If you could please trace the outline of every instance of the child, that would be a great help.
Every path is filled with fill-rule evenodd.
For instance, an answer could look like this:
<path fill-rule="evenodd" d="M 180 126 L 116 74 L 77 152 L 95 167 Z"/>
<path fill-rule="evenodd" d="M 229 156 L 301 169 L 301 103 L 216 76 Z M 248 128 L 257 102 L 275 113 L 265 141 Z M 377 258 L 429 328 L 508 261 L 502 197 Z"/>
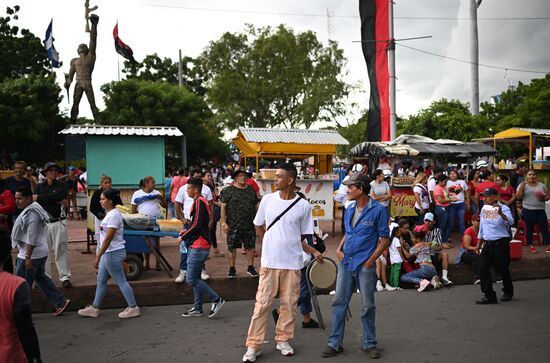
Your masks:
<path fill-rule="evenodd" d="M 434 248 L 429 244 L 424 241 L 425 236 L 425 232 L 419 229 L 415 229 L 412 233 L 413 237 L 414 245 L 409 252 L 412 255 L 416 256 L 416 261 L 420 266 L 420 268 L 401 276 L 401 281 L 410 283 L 419 284 L 417 291 L 422 292 L 431 284 L 432 284 L 435 290 L 441 287 L 441 283 L 438 276 L 435 268 L 431 261 L 431 257 L 435 252 Z"/>
<path fill-rule="evenodd" d="M 399 225 L 393 222 L 390 226 L 390 237 L 391 243 L 389 247 L 389 253 L 391 265 L 390 277 L 390 281 L 389 285 L 394 288 L 399 289 L 398 285 L 399 281 L 400 274 L 403 261 L 403 254 L 400 241 L 401 231 Z"/>

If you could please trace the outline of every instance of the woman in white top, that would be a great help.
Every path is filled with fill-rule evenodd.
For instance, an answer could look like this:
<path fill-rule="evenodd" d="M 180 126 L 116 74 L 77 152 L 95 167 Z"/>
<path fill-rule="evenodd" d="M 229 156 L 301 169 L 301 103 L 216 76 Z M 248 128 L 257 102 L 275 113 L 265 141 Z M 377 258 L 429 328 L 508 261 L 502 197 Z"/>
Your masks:
<path fill-rule="evenodd" d="M 465 227 L 465 211 L 469 211 L 470 207 L 470 194 L 469 189 L 465 181 L 458 178 L 458 172 L 455 170 L 451 170 L 449 176 L 450 178 L 447 182 L 446 186 L 450 196 L 455 196 L 455 201 L 452 201 L 449 208 L 447 230 L 447 235 L 449 238 L 456 221 L 461 236 L 464 235 Z"/>
<path fill-rule="evenodd" d="M 163 216 L 161 207 L 166 208 L 166 200 L 159 191 L 155 189 L 156 185 L 154 177 L 150 176 L 145 176 L 140 182 L 141 189 L 133 193 L 131 201 L 132 209 L 132 213 L 138 213 L 146 215 L 152 218 L 160 219 Z M 150 253 L 145 253 L 144 266 L 144 270 L 150 270 Z M 153 242 L 153 248 L 160 250 L 159 238 L 150 238 Z M 157 259 L 155 270 L 161 271 L 160 263 Z"/>
<path fill-rule="evenodd" d="M 384 172 L 380 169 L 374 170 L 373 177 L 375 180 L 371 181 L 371 186 L 370 197 L 375 200 L 383 206 L 388 207 L 391 199 L 392 198 L 389 184 L 384 180 Z"/>
<path fill-rule="evenodd" d="M 140 316 L 140 310 L 136 303 L 133 291 L 127 281 L 124 273 L 123 264 L 126 257 L 125 242 L 123 238 L 123 221 L 121 213 L 116 208 L 114 200 L 116 200 L 118 191 L 107 189 L 101 194 L 100 201 L 102 208 L 107 212 L 100 225 L 100 234 L 98 247 L 93 265 L 95 269 L 98 269 L 96 293 L 93 304 L 79 310 L 78 314 L 82 316 L 91 317 L 98 317 L 100 307 L 107 290 L 107 282 L 110 275 L 118 286 L 128 305 L 128 307 L 118 315 L 121 319 L 136 317 Z"/>
<path fill-rule="evenodd" d="M 415 210 L 418 216 L 418 222 L 423 224 L 424 220 L 423 218 L 425 213 L 429 211 L 430 205 L 430 198 L 428 190 L 426 184 L 428 179 L 426 174 L 423 172 L 419 172 L 416 177 L 413 188 L 413 190 L 415 197 Z"/>

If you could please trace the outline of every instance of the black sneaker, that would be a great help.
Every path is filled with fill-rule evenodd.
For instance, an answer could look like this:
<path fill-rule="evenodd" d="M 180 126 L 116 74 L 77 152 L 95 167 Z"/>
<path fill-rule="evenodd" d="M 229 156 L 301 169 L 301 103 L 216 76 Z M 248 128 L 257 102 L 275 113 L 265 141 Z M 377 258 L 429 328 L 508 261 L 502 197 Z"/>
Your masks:
<path fill-rule="evenodd" d="M 373 347 L 369 348 L 363 349 L 365 353 L 366 353 L 368 358 L 373 359 L 377 359 L 381 357 L 380 352 L 377 347 Z"/>
<path fill-rule="evenodd" d="M 254 267 L 255 266 L 249 266 L 247 270 L 247 274 L 253 278 L 259 277 L 258 276 L 258 274 Z"/>
<path fill-rule="evenodd" d="M 503 302 L 507 302 L 511 301 L 513 297 L 512 295 L 505 294 L 501 297 L 500 301 Z"/>
<path fill-rule="evenodd" d="M 67 280 L 62 281 L 62 286 L 65 288 L 71 288 L 72 286 L 71 282 L 69 282 L 71 281 L 67 279 Z"/>
<path fill-rule="evenodd" d="M 324 358 L 330 358 L 335 356 L 343 352 L 344 351 L 343 347 L 339 347 L 338 349 L 335 349 L 329 346 L 328 346 L 326 350 L 322 352 L 322 355 L 320 355 Z"/>
<path fill-rule="evenodd" d="M 212 307 L 210 312 L 208 316 L 210 318 L 212 318 L 217 315 L 220 310 L 225 303 L 225 300 L 220 297 L 218 300 L 218 301 L 212 303 Z"/>
<path fill-rule="evenodd" d="M 476 304 L 483 305 L 492 304 L 496 304 L 499 302 L 495 299 L 497 298 L 491 299 L 490 299 L 485 296 L 484 296 L 480 299 L 475 301 Z"/>
<path fill-rule="evenodd" d="M 230 267 L 229 272 L 227 277 L 230 279 L 235 279 L 236 277 L 236 271 L 235 267 Z"/>
<path fill-rule="evenodd" d="M 203 311 L 201 310 L 197 310 L 194 308 L 190 308 L 187 313 L 182 313 L 181 316 L 185 318 L 190 317 L 199 317 L 204 315 Z"/>
<path fill-rule="evenodd" d="M 279 316 L 278 310 L 277 309 L 273 309 L 272 312 L 272 316 L 275 324 L 277 324 Z"/>
<path fill-rule="evenodd" d="M 303 322 L 302 320 L 302 328 L 318 328 L 320 327 L 318 322 L 313 319 L 311 319 L 307 322 Z"/>

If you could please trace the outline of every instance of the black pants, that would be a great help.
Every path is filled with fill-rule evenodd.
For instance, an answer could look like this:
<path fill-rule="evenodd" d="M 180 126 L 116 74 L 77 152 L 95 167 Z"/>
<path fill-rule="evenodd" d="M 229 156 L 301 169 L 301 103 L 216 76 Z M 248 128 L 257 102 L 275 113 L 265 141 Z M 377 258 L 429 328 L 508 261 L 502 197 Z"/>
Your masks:
<path fill-rule="evenodd" d="M 480 276 L 480 270 L 479 272 L 480 267 L 479 264 L 480 256 L 473 251 L 469 250 L 467 250 L 462 256 L 461 260 L 463 263 L 471 266 L 474 279 L 478 279 Z"/>
<path fill-rule="evenodd" d="M 480 268 L 481 290 L 489 300 L 496 300 L 496 294 L 492 287 L 490 267 L 494 266 L 496 273 L 501 275 L 503 282 L 503 291 L 505 295 L 513 296 L 513 286 L 509 269 L 510 256 L 509 253 L 509 238 L 504 238 L 492 241 L 485 241 L 479 260 L 480 264 Z"/>

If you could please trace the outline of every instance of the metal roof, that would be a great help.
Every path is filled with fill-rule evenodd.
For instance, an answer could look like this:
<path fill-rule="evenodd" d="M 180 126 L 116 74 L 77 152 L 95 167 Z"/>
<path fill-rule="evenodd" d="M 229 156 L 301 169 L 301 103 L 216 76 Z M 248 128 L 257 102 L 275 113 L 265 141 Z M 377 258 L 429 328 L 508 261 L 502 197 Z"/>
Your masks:
<path fill-rule="evenodd" d="M 519 127 L 515 129 L 517 129 L 535 134 L 539 135 L 543 135 L 550 136 L 550 129 L 531 128 L 523 128 Z"/>
<path fill-rule="evenodd" d="M 92 135 L 115 136 L 173 136 L 180 137 L 184 135 L 177 127 L 161 126 L 136 126 L 114 125 L 68 125 L 70 126 L 60 131 L 59 134 L 68 135 Z"/>
<path fill-rule="evenodd" d="M 285 143 L 308 144 L 331 145 L 347 145 L 350 143 L 336 131 L 332 130 L 320 130 L 298 129 L 279 129 L 257 128 L 239 128 L 239 131 L 243 136 L 247 142 L 266 143 Z"/>

